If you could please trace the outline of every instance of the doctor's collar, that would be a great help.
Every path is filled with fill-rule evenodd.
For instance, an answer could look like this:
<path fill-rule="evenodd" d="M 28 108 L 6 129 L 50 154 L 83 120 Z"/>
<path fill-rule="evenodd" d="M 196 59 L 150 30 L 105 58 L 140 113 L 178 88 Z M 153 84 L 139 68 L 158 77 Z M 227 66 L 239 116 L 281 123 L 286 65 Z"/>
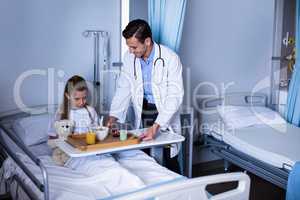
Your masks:
<path fill-rule="evenodd" d="M 142 58 L 140 58 L 140 61 L 144 62 L 148 65 L 149 64 L 153 61 L 155 53 L 155 43 L 153 43 L 151 52 L 147 59 L 145 60 Z"/>

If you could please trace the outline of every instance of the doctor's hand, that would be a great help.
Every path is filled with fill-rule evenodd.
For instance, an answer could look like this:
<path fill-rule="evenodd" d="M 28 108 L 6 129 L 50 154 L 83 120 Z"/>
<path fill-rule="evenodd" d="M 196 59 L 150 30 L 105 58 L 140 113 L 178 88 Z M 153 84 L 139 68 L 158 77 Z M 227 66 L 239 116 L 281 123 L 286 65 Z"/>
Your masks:
<path fill-rule="evenodd" d="M 116 117 L 110 116 L 109 117 L 107 121 L 105 126 L 109 128 L 110 130 L 112 128 L 115 123 L 116 123 L 118 119 Z"/>
<path fill-rule="evenodd" d="M 141 135 L 140 138 L 141 139 L 144 141 L 148 141 L 154 139 L 154 138 L 160 127 L 160 125 L 156 123 L 153 124 L 153 125 L 146 130 L 146 132 Z"/>

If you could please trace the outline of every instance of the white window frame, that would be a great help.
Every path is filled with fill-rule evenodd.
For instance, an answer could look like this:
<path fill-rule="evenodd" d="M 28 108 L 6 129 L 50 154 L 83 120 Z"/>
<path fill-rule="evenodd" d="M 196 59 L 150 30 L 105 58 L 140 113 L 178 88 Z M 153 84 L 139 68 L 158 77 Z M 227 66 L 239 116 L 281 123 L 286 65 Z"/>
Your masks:
<path fill-rule="evenodd" d="M 129 22 L 130 10 L 130 0 L 121 0 L 121 27 L 122 31 L 124 30 L 126 26 Z M 126 46 L 126 41 L 122 35 L 121 37 L 121 59 L 123 62 L 123 57 L 124 53 L 128 50 L 127 44 Z"/>

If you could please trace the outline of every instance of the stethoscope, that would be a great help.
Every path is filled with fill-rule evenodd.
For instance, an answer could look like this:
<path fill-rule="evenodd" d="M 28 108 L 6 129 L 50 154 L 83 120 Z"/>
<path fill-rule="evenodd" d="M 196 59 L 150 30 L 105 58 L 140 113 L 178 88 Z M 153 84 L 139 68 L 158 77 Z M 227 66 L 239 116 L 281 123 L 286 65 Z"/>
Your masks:
<path fill-rule="evenodd" d="M 163 58 L 161 56 L 161 47 L 158 43 L 159 51 L 159 57 L 155 59 L 157 60 L 154 61 L 154 68 L 156 67 L 156 63 L 159 61 L 163 62 L 162 63 L 163 69 L 165 66 L 165 62 Z M 137 80 L 136 65 L 136 56 L 134 59 L 134 76 L 135 80 Z M 154 49 L 154 46 L 153 47 Z M 168 73 L 167 74 L 168 76 Z"/>

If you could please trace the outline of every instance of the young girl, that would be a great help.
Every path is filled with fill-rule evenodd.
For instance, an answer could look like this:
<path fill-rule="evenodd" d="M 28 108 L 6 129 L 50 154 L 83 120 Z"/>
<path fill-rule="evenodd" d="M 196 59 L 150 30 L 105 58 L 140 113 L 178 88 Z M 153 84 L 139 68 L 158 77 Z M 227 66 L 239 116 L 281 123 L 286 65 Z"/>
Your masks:
<path fill-rule="evenodd" d="M 49 128 L 49 138 L 56 138 L 57 136 L 54 126 L 55 121 L 64 120 L 70 120 L 74 122 L 74 127 L 73 134 L 80 134 L 88 132 L 90 126 L 97 125 L 98 121 L 98 116 L 94 108 L 87 104 L 87 100 L 89 91 L 85 80 L 81 76 L 75 75 L 68 80 L 65 87 L 63 97 L 63 102 L 62 104 L 56 113 L 55 118 L 51 124 Z"/>
<path fill-rule="evenodd" d="M 49 137 L 48 144 L 53 150 L 52 154 L 52 158 L 55 163 L 59 165 L 65 165 L 68 160 L 69 160 L 69 156 L 67 155 L 57 147 L 57 144 L 55 139 L 59 138 L 55 126 L 55 122 L 62 120 L 70 120 L 74 128 L 72 134 L 78 134 L 87 133 L 90 127 L 98 124 L 98 116 L 94 108 L 87 104 L 88 92 L 89 94 L 88 88 L 86 82 L 82 77 L 75 75 L 68 80 L 65 86 L 63 97 L 63 102 L 57 111 L 54 118 L 50 124 L 48 133 Z"/>
<path fill-rule="evenodd" d="M 147 171 L 144 166 L 158 166 L 154 159 L 148 156 L 144 152 L 137 150 L 133 150 L 119 153 L 114 156 L 108 154 L 83 157 L 69 158 L 66 154 L 62 156 L 60 155 L 64 154 L 60 149 L 56 148 L 56 152 L 63 153 L 57 156 L 53 153 L 52 157 L 53 161 L 57 164 L 84 174 L 88 177 L 90 177 L 89 181 L 100 180 L 100 178 L 104 188 L 107 188 L 107 193 L 118 194 L 140 189 L 146 186 L 143 180 L 147 180 L 150 177 L 162 177 L 162 172 L 167 170 L 164 168 L 160 168 L 160 171 L 153 171 L 151 167 Z M 51 124 L 49 135 L 51 137 L 57 137 L 54 126 L 55 121 L 63 120 L 65 119 L 74 121 L 74 134 L 79 134 L 87 132 L 90 126 L 97 123 L 98 119 L 96 111 L 91 106 L 87 105 L 88 89 L 85 80 L 79 76 L 73 76 L 67 81 L 64 92 L 64 98 L 63 103 L 57 112 L 54 120 Z"/>

